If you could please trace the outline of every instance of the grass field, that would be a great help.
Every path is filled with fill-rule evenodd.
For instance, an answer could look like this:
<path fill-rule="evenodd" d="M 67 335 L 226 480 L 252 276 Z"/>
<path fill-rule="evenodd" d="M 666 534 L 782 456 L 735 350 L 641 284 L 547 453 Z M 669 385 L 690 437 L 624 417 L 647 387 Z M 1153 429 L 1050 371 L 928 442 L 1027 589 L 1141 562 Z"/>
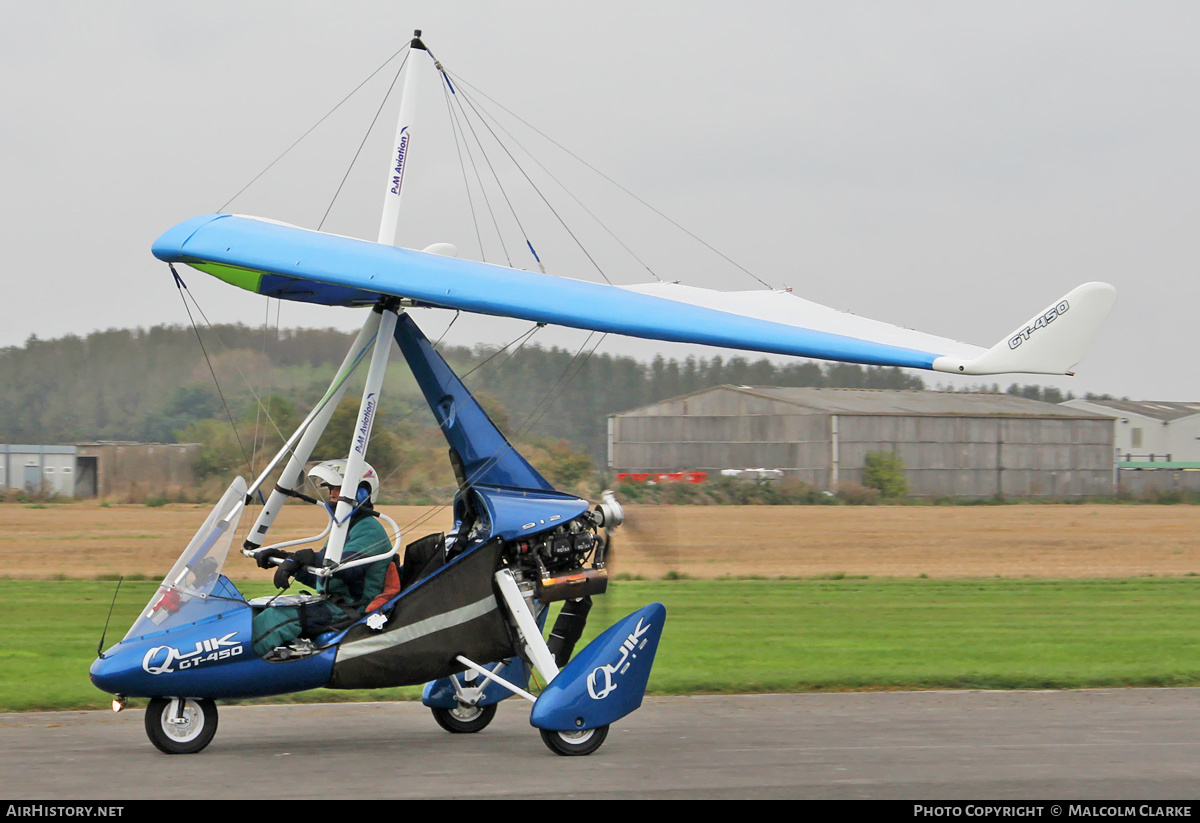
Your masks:
<path fill-rule="evenodd" d="M 1194 628 L 1200 597 L 1200 578 L 1069 580 L 841 579 L 618 581 L 593 610 L 588 637 L 647 602 L 662 601 L 668 609 L 667 626 L 649 687 L 652 694 L 932 688 L 1075 688 L 1113 686 L 1200 685 L 1200 641 Z M 90 684 L 87 675 L 116 586 L 115 582 L 1 580 L 0 612 L 7 638 L 0 652 L 0 711 L 106 707 L 110 698 Z M 156 588 L 154 582 L 126 582 L 121 587 L 106 645 L 118 640 Z M 279 699 L 290 701 L 414 699 L 420 688 L 359 692 L 318 690 Z M 261 585 L 246 594 L 263 593 Z"/>

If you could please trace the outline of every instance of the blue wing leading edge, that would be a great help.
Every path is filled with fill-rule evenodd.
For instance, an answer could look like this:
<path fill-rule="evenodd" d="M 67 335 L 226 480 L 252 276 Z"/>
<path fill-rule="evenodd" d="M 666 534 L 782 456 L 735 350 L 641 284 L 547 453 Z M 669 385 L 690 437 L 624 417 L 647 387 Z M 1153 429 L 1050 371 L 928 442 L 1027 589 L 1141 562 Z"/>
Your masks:
<path fill-rule="evenodd" d="M 1081 285 L 988 350 L 839 312 L 780 292 L 719 292 L 672 285 L 619 287 L 519 270 L 318 232 L 256 218 L 214 213 L 194 218 L 167 231 L 153 244 L 153 254 L 165 262 L 187 264 L 239 286 L 268 296 L 334 306 L 372 305 L 382 296 L 405 298 L 418 304 L 644 338 L 839 361 L 973 374 L 1008 372 L 1065 373 L 1080 359 L 1115 300 L 1115 290 L 1103 283 Z"/>

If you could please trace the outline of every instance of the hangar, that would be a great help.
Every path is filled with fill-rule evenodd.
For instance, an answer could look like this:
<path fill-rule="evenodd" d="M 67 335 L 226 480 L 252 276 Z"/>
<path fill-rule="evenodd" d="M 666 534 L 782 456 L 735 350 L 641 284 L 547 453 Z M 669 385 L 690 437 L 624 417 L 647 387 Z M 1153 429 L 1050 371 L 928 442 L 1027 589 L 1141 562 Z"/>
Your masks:
<path fill-rule="evenodd" d="M 702 390 L 609 417 L 609 468 L 621 473 L 718 472 L 731 469 L 773 469 L 825 490 L 844 482 L 861 483 L 864 460 L 869 451 L 894 451 L 904 462 L 911 496 L 1103 497 L 1114 493 L 1114 424 L 1111 416 L 999 393 L 725 386 Z"/>

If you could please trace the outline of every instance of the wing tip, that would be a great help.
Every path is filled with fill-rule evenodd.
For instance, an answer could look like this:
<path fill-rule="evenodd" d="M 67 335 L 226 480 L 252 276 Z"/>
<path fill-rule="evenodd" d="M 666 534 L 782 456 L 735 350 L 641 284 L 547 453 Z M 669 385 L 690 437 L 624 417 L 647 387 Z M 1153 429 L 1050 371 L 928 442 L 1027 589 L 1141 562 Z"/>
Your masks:
<path fill-rule="evenodd" d="M 1083 357 L 1116 302 L 1117 291 L 1111 284 L 1094 281 L 1078 286 L 1015 329 L 978 357 L 969 360 L 949 357 L 939 357 L 934 361 L 933 369 L 940 372 L 979 375 L 1010 373 L 1073 375 L 1072 369 Z"/>

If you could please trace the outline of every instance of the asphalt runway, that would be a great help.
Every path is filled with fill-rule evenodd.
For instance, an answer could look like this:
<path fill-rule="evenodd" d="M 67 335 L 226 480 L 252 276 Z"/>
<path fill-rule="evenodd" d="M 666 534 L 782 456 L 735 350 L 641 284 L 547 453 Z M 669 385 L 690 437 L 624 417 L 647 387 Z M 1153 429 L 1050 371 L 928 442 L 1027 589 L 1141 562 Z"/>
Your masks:
<path fill-rule="evenodd" d="M 328 704 L 221 708 L 217 738 L 202 754 L 184 756 L 161 755 L 144 736 L 142 705 L 122 711 L 0 714 L 0 799 L 21 800 L 487 798 L 531 799 L 860 798 L 932 800 L 1200 799 L 1200 689 L 1123 689 L 1080 691 L 861 693 L 648 698 L 638 711 L 614 725 L 604 746 L 590 757 L 554 756 L 528 724 L 528 705 L 516 698 L 505 702 L 491 726 L 476 735 L 451 735 L 439 729 L 426 708 L 414 703 Z"/>

